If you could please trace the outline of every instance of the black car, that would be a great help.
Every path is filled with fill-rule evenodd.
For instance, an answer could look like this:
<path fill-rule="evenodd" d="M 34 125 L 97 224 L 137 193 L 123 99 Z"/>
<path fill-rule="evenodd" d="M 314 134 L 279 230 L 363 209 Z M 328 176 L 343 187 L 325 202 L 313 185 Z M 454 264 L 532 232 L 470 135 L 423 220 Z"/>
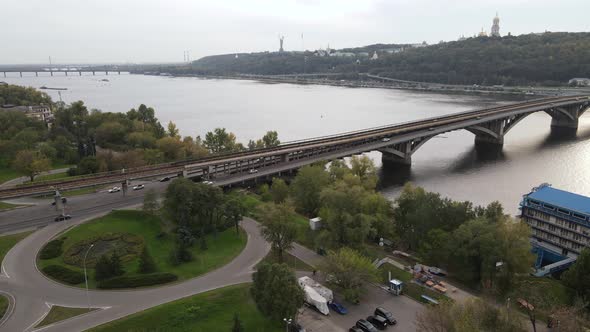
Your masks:
<path fill-rule="evenodd" d="M 303 328 L 300 324 L 296 323 L 293 323 L 289 325 L 289 332 L 306 332 L 305 328 Z"/>
<path fill-rule="evenodd" d="M 362 319 L 361 319 L 356 322 L 356 327 L 360 328 L 363 332 L 376 332 L 378 331 L 373 324 L 372 324 L 366 320 Z"/>
<path fill-rule="evenodd" d="M 58 222 L 71 219 L 71 215 L 65 214 L 61 214 L 63 215 L 60 215 L 54 218 L 54 221 L 57 222 Z"/>
<path fill-rule="evenodd" d="M 61 197 L 61 202 L 64 204 L 68 203 L 67 202 L 67 198 L 65 197 Z M 57 205 L 56 204 L 55 200 L 50 204 L 53 206 Z"/>
<path fill-rule="evenodd" d="M 397 324 L 397 320 L 396 320 L 391 312 L 381 307 L 377 307 L 374 312 L 375 317 L 376 316 L 380 316 L 386 319 L 388 324 L 390 325 L 394 325 Z"/>
<path fill-rule="evenodd" d="M 358 327 L 354 326 L 350 328 L 349 331 L 350 332 L 363 332 L 363 330 L 362 330 Z"/>
<path fill-rule="evenodd" d="M 170 177 L 164 177 L 160 179 L 160 182 L 166 182 L 170 180 Z"/>
<path fill-rule="evenodd" d="M 383 317 L 376 315 L 374 316 L 369 316 L 367 317 L 367 321 L 374 325 L 376 327 L 381 330 L 385 329 L 388 325 L 388 324 L 387 320 Z"/>

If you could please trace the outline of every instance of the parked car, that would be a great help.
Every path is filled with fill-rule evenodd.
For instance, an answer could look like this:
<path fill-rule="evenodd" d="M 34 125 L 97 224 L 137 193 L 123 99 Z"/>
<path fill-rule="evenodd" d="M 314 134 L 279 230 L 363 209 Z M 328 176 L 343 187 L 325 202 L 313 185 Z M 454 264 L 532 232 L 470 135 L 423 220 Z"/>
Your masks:
<path fill-rule="evenodd" d="M 299 324 L 295 322 L 293 322 L 293 323 L 289 325 L 289 332 L 306 332 L 305 328 L 304 328 Z"/>
<path fill-rule="evenodd" d="M 332 301 L 328 303 L 329 308 L 338 313 L 342 315 L 344 315 L 348 313 L 347 309 L 341 304 L 334 301 Z"/>
<path fill-rule="evenodd" d="M 385 329 L 388 325 L 388 324 L 387 320 L 384 317 L 376 315 L 374 316 L 369 316 L 367 317 L 367 321 L 374 325 L 376 327 L 381 330 Z"/>
<path fill-rule="evenodd" d="M 146 187 L 142 184 L 140 184 L 135 186 L 134 185 L 133 190 L 140 190 L 145 188 Z"/>
<path fill-rule="evenodd" d="M 68 203 L 67 202 L 67 198 L 65 197 L 61 197 L 61 202 L 64 204 Z M 56 204 L 55 200 L 50 204 L 53 206 L 57 205 Z"/>
<path fill-rule="evenodd" d="M 365 319 L 361 319 L 356 322 L 356 327 L 360 328 L 363 332 L 376 332 L 378 331 L 375 326 L 366 320 Z"/>
<path fill-rule="evenodd" d="M 258 173 L 258 169 L 250 169 L 249 172 L 251 174 L 253 174 Z"/>
<path fill-rule="evenodd" d="M 71 219 L 71 215 L 67 214 L 62 214 L 54 218 L 54 221 L 57 222 L 58 222 Z"/>
<path fill-rule="evenodd" d="M 388 324 L 390 325 L 394 325 L 397 324 L 397 320 L 396 320 L 391 312 L 381 307 L 377 307 L 374 312 L 374 315 L 382 317 L 386 319 Z"/>
<path fill-rule="evenodd" d="M 354 326 L 350 328 L 349 331 L 350 332 L 363 332 L 363 330 L 362 330 L 358 327 Z"/>
<path fill-rule="evenodd" d="M 158 181 L 162 182 L 165 182 L 170 181 L 170 177 L 166 177 L 168 176 L 162 178 Z"/>
<path fill-rule="evenodd" d="M 108 190 L 109 193 L 113 193 L 121 191 L 121 188 L 120 187 L 116 187 L 116 186 Z"/>

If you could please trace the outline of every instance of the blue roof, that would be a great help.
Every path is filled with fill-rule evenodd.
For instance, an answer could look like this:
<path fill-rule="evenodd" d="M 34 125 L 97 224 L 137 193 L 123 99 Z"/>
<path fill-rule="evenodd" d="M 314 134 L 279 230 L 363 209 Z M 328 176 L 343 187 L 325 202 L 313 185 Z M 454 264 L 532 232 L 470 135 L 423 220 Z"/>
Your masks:
<path fill-rule="evenodd" d="M 590 197 L 584 196 L 547 186 L 543 186 L 537 190 L 527 195 L 529 198 L 551 204 L 551 205 L 572 211 L 585 214 L 590 215 Z"/>

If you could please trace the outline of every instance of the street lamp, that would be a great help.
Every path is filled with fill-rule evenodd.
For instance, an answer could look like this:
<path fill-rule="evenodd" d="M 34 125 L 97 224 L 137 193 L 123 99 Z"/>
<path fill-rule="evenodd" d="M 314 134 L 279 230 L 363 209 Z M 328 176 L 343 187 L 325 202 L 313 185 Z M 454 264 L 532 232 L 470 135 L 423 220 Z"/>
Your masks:
<path fill-rule="evenodd" d="M 90 302 L 89 293 L 87 276 L 86 261 L 87 256 L 90 250 L 93 248 L 94 244 L 91 244 L 89 248 L 87 250 L 84 256 L 83 262 L 84 268 L 85 284 L 86 288 L 87 300 L 88 307 L 88 311 L 90 311 Z"/>
<path fill-rule="evenodd" d="M 292 320 L 290 317 L 289 319 L 285 318 L 283 319 L 286 324 L 286 332 L 289 332 L 289 327 L 292 322 Z"/>

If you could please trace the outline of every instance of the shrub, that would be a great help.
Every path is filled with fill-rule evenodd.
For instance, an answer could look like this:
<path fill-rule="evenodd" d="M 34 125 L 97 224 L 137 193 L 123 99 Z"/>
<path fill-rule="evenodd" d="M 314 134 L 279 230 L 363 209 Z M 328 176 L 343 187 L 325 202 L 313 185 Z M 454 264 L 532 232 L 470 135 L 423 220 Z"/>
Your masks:
<path fill-rule="evenodd" d="M 95 279 L 98 281 L 108 279 L 114 277 L 123 275 L 124 271 L 121 265 L 121 261 L 117 255 L 114 252 L 110 257 L 106 254 L 101 256 L 97 262 L 95 268 Z"/>
<path fill-rule="evenodd" d="M 79 284 L 85 281 L 84 274 L 80 272 L 72 270 L 62 266 L 56 265 L 50 265 L 43 268 L 42 271 L 47 275 L 57 280 L 73 285 Z"/>
<path fill-rule="evenodd" d="M 148 274 L 129 276 L 122 276 L 100 281 L 97 286 L 98 288 L 105 289 L 130 288 L 142 287 L 161 284 L 175 281 L 179 278 L 175 274 L 169 273 L 151 273 L 153 274 Z"/>
<path fill-rule="evenodd" d="M 156 265 L 146 246 L 144 246 L 143 250 L 140 256 L 139 271 L 141 273 L 152 273 L 156 271 Z"/>
<path fill-rule="evenodd" d="M 63 240 L 61 239 L 56 239 L 47 243 L 42 249 L 39 256 L 42 260 L 50 259 L 58 257 L 62 254 L 62 250 Z"/>
<path fill-rule="evenodd" d="M 66 264 L 83 267 L 83 257 L 90 245 L 94 244 L 96 246 L 89 253 L 86 262 L 87 267 L 95 267 L 99 257 L 106 254 L 110 256 L 115 253 L 119 256 L 119 258 L 123 263 L 131 261 L 141 253 L 144 241 L 142 237 L 134 234 L 124 233 L 105 233 L 77 242 L 68 248 L 63 255 L 63 259 Z"/>

